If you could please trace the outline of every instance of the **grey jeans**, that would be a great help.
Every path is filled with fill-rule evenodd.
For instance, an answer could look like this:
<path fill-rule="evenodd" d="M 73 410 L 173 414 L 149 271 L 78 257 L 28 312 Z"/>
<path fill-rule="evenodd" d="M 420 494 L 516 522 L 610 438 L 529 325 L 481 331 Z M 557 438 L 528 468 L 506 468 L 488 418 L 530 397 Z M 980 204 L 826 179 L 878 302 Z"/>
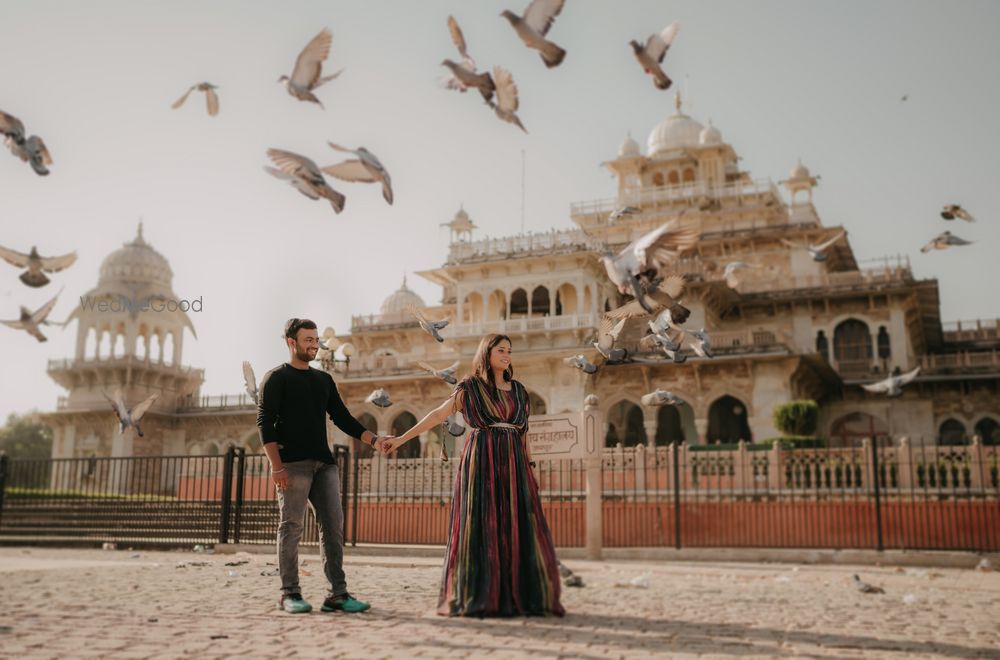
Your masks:
<path fill-rule="evenodd" d="M 337 464 L 328 464 L 312 459 L 283 463 L 288 472 L 288 487 L 278 493 L 279 512 L 280 518 L 277 537 L 277 551 L 282 594 L 301 593 L 299 583 L 298 547 L 303 531 L 307 503 L 312 505 L 319 528 L 320 546 L 323 569 L 330 586 L 329 596 L 341 596 L 347 593 L 346 579 L 343 567 L 344 522 L 340 494 L 339 468 Z"/>

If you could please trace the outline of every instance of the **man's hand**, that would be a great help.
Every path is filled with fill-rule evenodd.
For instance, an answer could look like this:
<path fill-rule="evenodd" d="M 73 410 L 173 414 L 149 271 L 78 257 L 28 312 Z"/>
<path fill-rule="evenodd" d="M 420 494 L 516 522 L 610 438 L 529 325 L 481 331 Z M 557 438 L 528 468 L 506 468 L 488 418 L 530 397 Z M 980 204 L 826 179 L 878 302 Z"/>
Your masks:
<path fill-rule="evenodd" d="M 399 446 L 404 443 L 395 436 L 384 436 L 378 440 L 377 446 L 377 450 L 386 456 L 387 456 L 396 451 Z"/>
<path fill-rule="evenodd" d="M 283 465 L 281 468 L 276 470 L 272 467 L 271 476 L 273 483 L 278 491 L 282 491 L 287 488 L 289 479 L 287 469 Z"/>

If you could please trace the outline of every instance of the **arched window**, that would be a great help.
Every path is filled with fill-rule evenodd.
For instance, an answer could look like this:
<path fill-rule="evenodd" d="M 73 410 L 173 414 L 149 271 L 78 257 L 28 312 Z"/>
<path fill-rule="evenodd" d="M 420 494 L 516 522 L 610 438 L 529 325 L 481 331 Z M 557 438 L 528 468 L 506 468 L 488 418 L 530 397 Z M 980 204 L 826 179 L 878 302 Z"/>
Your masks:
<path fill-rule="evenodd" d="M 889 359 L 891 355 L 891 347 L 889 335 L 885 326 L 880 326 L 877 337 L 877 354 L 880 359 Z"/>
<path fill-rule="evenodd" d="M 981 441 L 982 445 L 1000 445 L 1000 424 L 994 419 L 990 417 L 984 417 L 976 423 L 974 430 L 975 434 L 979 436 Z"/>
<path fill-rule="evenodd" d="M 834 357 L 839 362 L 859 362 L 870 361 L 873 355 L 870 332 L 866 323 L 856 319 L 848 319 L 839 324 L 836 328 L 834 334 Z"/>
<path fill-rule="evenodd" d="M 548 289 L 544 286 L 538 286 L 533 290 L 531 300 L 531 307 L 530 314 L 533 316 L 548 316 L 550 313 L 550 299 Z"/>
<path fill-rule="evenodd" d="M 463 322 L 480 322 L 483 317 L 483 300 L 481 295 L 475 291 L 467 294 L 463 302 Z"/>
<path fill-rule="evenodd" d="M 507 315 L 506 296 L 502 290 L 495 290 L 487 297 L 486 320 L 497 320 L 506 319 Z"/>
<path fill-rule="evenodd" d="M 374 454 L 375 450 L 371 446 L 356 439 L 352 439 L 351 445 L 354 451 L 357 451 L 358 457 L 362 459 L 367 458 L 371 458 Z M 358 422 L 366 429 L 373 433 L 377 433 L 378 429 L 376 420 L 371 414 L 366 412 L 357 417 Z M 408 430 L 408 426 L 402 431 Z"/>
<path fill-rule="evenodd" d="M 526 291 L 524 289 L 518 288 L 511 294 L 510 305 L 510 317 L 513 319 L 526 317 L 528 313 L 528 300 Z"/>
<path fill-rule="evenodd" d="M 97 352 L 98 342 L 96 332 L 94 327 L 90 327 L 86 333 L 84 353 L 84 359 L 93 359 L 97 357 Z"/>
<path fill-rule="evenodd" d="M 825 360 L 829 361 L 829 349 L 828 340 L 823 330 L 819 330 L 816 339 L 816 349 L 818 353 L 820 353 Z"/>
<path fill-rule="evenodd" d="M 939 434 L 938 443 L 941 445 L 965 445 L 967 439 L 965 425 L 960 421 L 950 418 L 943 422 L 939 428 Z"/>
<path fill-rule="evenodd" d="M 532 391 L 528 390 L 529 403 L 531 415 L 542 415 L 546 414 L 547 407 L 543 399 L 539 395 Z"/>
<path fill-rule="evenodd" d="M 106 359 L 112 356 L 112 339 L 110 330 L 105 330 L 100 333 L 100 340 L 98 346 L 97 357 L 104 359 Z"/>
<path fill-rule="evenodd" d="M 734 443 L 742 440 L 752 442 L 752 435 L 748 422 L 748 415 L 746 407 L 741 401 L 729 395 L 724 395 L 712 403 L 709 409 L 709 424 L 706 438 L 708 442 L 720 441 L 724 443 Z"/>
<path fill-rule="evenodd" d="M 609 412 L 608 419 L 608 432 L 606 436 L 606 446 L 613 446 L 619 442 L 628 447 L 646 443 L 642 409 L 634 403 L 623 400 L 613 406 Z"/>
<path fill-rule="evenodd" d="M 879 418 L 863 412 L 853 412 L 842 416 L 835 421 L 832 426 L 829 441 L 829 447 L 856 447 L 861 445 L 861 441 L 865 438 L 875 438 L 880 440 L 883 445 L 888 435 L 888 425 Z"/>
<path fill-rule="evenodd" d="M 695 182 L 695 171 L 691 168 L 686 168 L 683 172 L 683 182 Z"/>
<path fill-rule="evenodd" d="M 674 442 L 682 443 L 687 442 L 694 442 L 697 438 L 697 433 L 694 426 L 694 416 L 693 411 L 689 405 L 685 403 L 680 406 L 663 406 L 658 409 L 657 416 L 657 427 L 655 441 L 656 446 L 664 446 Z"/>
<path fill-rule="evenodd" d="M 162 362 L 163 352 L 162 343 L 159 334 L 151 334 L 149 345 L 149 357 L 151 361 Z"/>
<path fill-rule="evenodd" d="M 653 176 L 652 181 L 654 186 L 660 187 L 664 185 L 664 178 L 662 172 L 656 172 Z"/>
<path fill-rule="evenodd" d="M 668 180 L 669 184 L 674 185 L 678 184 L 681 180 L 677 171 L 670 171 L 668 175 Z"/>
<path fill-rule="evenodd" d="M 415 416 L 408 411 L 404 411 L 397 416 L 393 421 L 391 425 L 391 431 L 394 436 L 402 435 L 404 433 L 417 423 Z M 394 455 L 398 458 L 420 458 L 421 450 L 420 442 L 415 438 L 400 447 Z"/>

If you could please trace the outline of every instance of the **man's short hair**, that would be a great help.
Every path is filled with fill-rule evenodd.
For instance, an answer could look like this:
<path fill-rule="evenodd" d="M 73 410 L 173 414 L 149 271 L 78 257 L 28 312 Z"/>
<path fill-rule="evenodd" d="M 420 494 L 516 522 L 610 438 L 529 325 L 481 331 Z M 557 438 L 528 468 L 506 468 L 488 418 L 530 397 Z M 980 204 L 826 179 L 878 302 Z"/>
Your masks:
<path fill-rule="evenodd" d="M 285 322 L 284 331 L 284 337 L 289 338 L 296 339 L 297 332 L 301 329 L 317 329 L 316 325 L 312 320 L 296 318 L 292 318 Z"/>

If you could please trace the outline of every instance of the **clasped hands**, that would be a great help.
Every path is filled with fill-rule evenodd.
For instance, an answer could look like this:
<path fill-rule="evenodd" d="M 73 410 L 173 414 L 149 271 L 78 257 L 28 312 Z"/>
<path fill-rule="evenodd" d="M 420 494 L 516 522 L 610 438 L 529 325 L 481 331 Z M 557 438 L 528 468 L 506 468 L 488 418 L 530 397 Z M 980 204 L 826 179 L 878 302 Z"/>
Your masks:
<path fill-rule="evenodd" d="M 390 455 L 398 449 L 405 442 L 397 436 L 377 436 L 372 445 L 375 450 L 386 456 Z"/>

